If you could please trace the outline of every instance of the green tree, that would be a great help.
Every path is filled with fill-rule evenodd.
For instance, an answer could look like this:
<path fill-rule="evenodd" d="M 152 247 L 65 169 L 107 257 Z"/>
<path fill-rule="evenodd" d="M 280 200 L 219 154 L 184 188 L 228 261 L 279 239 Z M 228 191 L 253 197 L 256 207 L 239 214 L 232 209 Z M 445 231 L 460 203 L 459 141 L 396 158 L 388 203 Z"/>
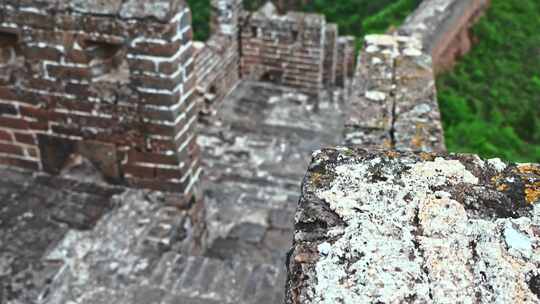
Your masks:
<path fill-rule="evenodd" d="M 493 0 L 491 8 L 473 29 L 473 36 L 479 41 L 468 55 L 461 59 L 451 72 L 442 75 L 437 79 L 438 94 L 446 135 L 447 145 L 450 151 L 477 153 L 485 157 L 501 157 L 509 160 L 540 162 L 540 36 L 538 32 L 540 25 L 540 2 L 533 0 L 508 1 L 504 0 Z"/>

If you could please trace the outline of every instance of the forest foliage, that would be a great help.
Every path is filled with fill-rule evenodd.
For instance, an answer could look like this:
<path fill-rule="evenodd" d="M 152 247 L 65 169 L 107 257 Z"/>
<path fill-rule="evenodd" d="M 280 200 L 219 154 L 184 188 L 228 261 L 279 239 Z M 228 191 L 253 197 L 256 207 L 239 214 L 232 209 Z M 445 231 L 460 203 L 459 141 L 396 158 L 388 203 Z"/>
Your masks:
<path fill-rule="evenodd" d="M 204 41 L 208 38 L 210 31 L 210 17 L 211 13 L 210 0 L 187 0 L 189 6 L 192 12 L 192 22 L 194 30 L 194 39 L 198 41 Z"/>
<path fill-rule="evenodd" d="M 525 162 L 540 162 L 540 3 L 536 0 L 521 0 L 517 1 L 493 0 L 492 6 L 484 17 L 473 27 L 473 35 L 478 42 L 469 54 L 462 58 L 452 71 L 440 76 L 437 81 L 438 96 L 442 114 L 448 149 L 453 152 L 462 152 L 475 153 L 485 157 L 498 157 L 509 160 Z"/>
<path fill-rule="evenodd" d="M 327 20 L 338 24 L 340 35 L 351 35 L 357 37 L 357 49 L 361 48 L 363 43 L 363 37 L 368 34 L 382 33 L 386 32 L 390 28 L 399 26 L 404 20 L 419 4 L 422 0 L 379 0 L 375 1 L 369 0 L 349 0 L 345 1 L 325 0 L 314 0 L 304 6 L 304 11 L 321 13 L 325 15 Z"/>

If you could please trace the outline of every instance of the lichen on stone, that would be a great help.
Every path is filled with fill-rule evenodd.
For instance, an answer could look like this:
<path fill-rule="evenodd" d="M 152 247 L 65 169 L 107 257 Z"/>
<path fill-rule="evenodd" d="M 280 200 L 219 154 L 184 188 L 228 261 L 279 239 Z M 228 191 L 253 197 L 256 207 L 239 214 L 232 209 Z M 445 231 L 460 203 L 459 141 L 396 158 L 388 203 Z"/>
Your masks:
<path fill-rule="evenodd" d="M 503 165 L 496 161 L 484 161 L 476 157 L 464 156 L 428 155 L 350 150 L 342 157 L 343 151 L 328 149 L 318 153 L 318 166 L 323 166 L 333 178 L 323 185 L 311 183 L 309 178 L 304 181 L 302 208 L 310 206 L 310 200 L 323 210 L 327 208 L 342 220 L 343 224 L 327 229 L 320 239 L 295 238 L 295 246 L 312 249 L 319 254 L 308 262 L 289 265 L 310 274 L 299 282 L 290 277 L 289 286 L 295 286 L 300 290 L 294 301 L 288 303 L 514 303 L 538 303 L 539 299 L 529 287 L 531 274 L 537 275 L 540 264 L 540 224 L 539 207 L 524 209 L 514 218 L 493 217 L 488 213 L 477 212 L 467 202 L 474 200 L 499 200 L 495 202 L 477 202 L 480 207 L 490 204 L 507 204 L 506 199 L 515 197 L 512 191 L 495 196 L 491 179 L 496 173 L 514 190 L 521 179 L 513 175 L 512 165 Z M 327 215 L 320 213 L 318 221 L 324 222 Z"/>

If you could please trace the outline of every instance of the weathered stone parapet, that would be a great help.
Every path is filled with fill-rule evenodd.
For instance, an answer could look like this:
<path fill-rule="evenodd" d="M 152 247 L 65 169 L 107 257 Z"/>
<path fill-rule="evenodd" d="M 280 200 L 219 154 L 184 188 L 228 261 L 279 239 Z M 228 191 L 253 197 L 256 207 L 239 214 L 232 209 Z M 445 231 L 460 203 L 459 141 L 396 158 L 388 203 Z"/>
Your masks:
<path fill-rule="evenodd" d="M 323 78 L 325 86 L 331 86 L 335 85 L 336 81 L 336 75 L 337 61 L 338 57 L 337 54 L 338 46 L 337 42 L 338 36 L 338 28 L 336 24 L 327 24 L 325 31 L 325 52 L 324 65 Z"/>
<path fill-rule="evenodd" d="M 302 187 L 302 194 L 295 219 L 295 239 L 288 264 L 287 303 L 540 303 L 540 165 L 507 164 L 497 159 L 483 160 L 473 155 L 441 155 L 424 153 L 370 152 L 345 148 L 316 151 Z"/>
<path fill-rule="evenodd" d="M 469 32 L 470 28 L 479 18 L 483 14 L 490 4 L 490 0 L 426 0 L 408 17 L 398 31 L 402 35 L 411 35 L 417 38 L 422 42 L 425 52 L 432 55 L 435 70 L 440 71 L 451 67 L 456 59 L 469 51 L 472 43 Z"/>
<path fill-rule="evenodd" d="M 393 148 L 406 151 L 441 151 L 445 149 L 442 129 L 430 56 L 423 53 L 421 44 L 418 40 L 412 37 L 384 35 L 370 35 L 365 38 L 366 44 L 359 57 L 350 104 L 351 109 L 346 124 L 345 136 L 347 145 L 358 145 L 364 148 Z"/>
<path fill-rule="evenodd" d="M 240 80 L 240 57 L 239 24 L 243 9 L 241 0 L 211 0 L 212 10 L 211 22 L 212 36 L 204 43 L 197 43 L 195 54 L 195 73 L 197 77 L 196 95 L 198 100 L 202 105 L 202 114 L 208 114 L 213 113 L 217 107 L 228 93 L 237 85 Z"/>

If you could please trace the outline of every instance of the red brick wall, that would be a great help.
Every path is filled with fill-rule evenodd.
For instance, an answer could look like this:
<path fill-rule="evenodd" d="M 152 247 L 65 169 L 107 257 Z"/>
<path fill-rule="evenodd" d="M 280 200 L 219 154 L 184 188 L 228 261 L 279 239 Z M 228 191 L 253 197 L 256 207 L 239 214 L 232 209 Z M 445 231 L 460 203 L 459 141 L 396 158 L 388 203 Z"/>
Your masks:
<path fill-rule="evenodd" d="M 58 171 L 64 161 L 58 157 L 76 153 L 85 154 L 99 166 L 116 166 L 117 170 L 102 170 L 111 177 L 129 185 L 179 192 L 191 192 L 200 172 L 195 127 L 198 109 L 193 97 L 195 85 L 191 22 L 191 14 L 183 1 L 173 1 L 167 11 L 144 11 L 144 7 L 131 0 L 115 8 L 115 1 L 101 7 L 95 0 L 90 0 L 82 4 L 70 4 L 69 8 L 41 2 L 6 0 L 0 8 L 0 42 L 16 36 L 16 43 L 0 43 L 2 48 L 0 61 L 3 77 L 0 83 L 0 163 L 37 170 Z M 107 158 L 97 151 L 108 151 Z M 88 149 L 89 143 L 98 148 Z"/>
<path fill-rule="evenodd" d="M 355 69 L 355 42 L 354 37 L 348 36 L 338 37 L 337 44 L 336 83 L 339 87 L 347 87 L 351 79 L 353 78 Z"/>
<path fill-rule="evenodd" d="M 337 54 L 338 28 L 336 24 L 328 24 L 326 28 L 325 37 L 325 50 L 324 67 L 323 78 L 325 86 L 331 86 L 335 85 L 336 81 Z"/>
<path fill-rule="evenodd" d="M 276 15 L 269 17 L 259 12 L 255 12 L 247 19 L 241 30 L 241 74 L 244 78 L 268 80 L 296 88 L 308 94 L 318 93 L 323 87 L 323 69 L 326 22 L 324 16 L 312 14 L 292 13 L 285 15 Z"/>

